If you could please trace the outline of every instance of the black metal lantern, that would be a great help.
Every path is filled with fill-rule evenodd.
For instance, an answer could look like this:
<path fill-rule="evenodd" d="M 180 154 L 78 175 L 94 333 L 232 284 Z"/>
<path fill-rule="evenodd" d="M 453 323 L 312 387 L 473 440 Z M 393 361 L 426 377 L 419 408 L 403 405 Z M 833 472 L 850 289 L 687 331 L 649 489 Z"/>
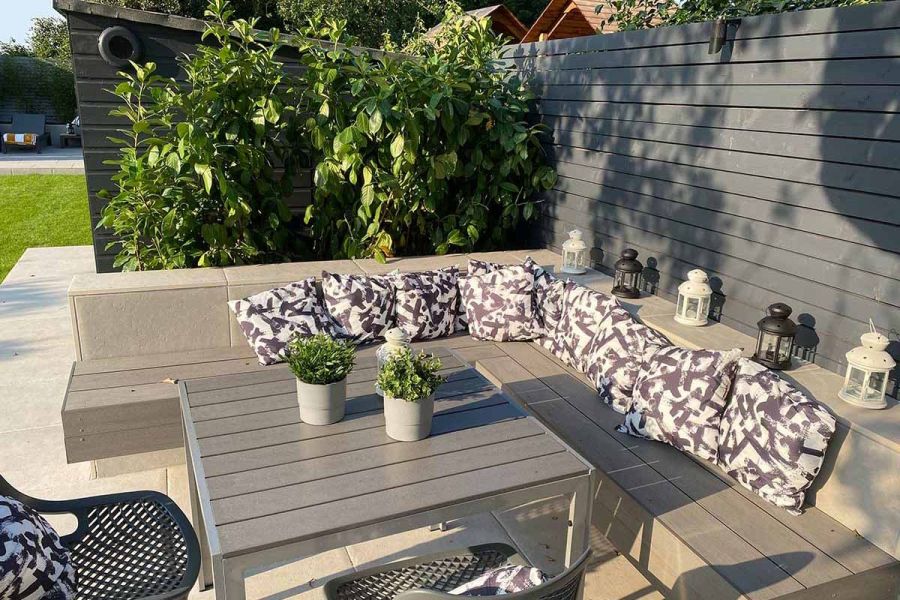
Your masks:
<path fill-rule="evenodd" d="M 775 303 L 768 307 L 766 316 L 758 322 L 759 333 L 756 350 L 753 359 L 757 362 L 771 369 L 780 370 L 790 367 L 795 335 L 798 327 L 789 317 L 792 312 L 792 308 L 784 303 Z"/>
<path fill-rule="evenodd" d="M 616 296 L 626 298 L 636 298 L 640 297 L 640 291 L 639 286 L 643 267 L 642 263 L 637 260 L 638 252 L 633 249 L 626 249 L 621 252 L 620 259 L 615 263 L 614 284 L 611 292 Z"/>

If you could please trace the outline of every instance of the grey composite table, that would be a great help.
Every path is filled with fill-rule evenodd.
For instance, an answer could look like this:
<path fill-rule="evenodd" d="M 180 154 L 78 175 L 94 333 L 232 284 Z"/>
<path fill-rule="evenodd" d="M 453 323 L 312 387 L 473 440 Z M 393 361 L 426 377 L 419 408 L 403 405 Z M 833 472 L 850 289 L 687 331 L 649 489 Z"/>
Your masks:
<path fill-rule="evenodd" d="M 448 380 L 437 392 L 432 437 L 415 443 L 395 442 L 385 435 L 381 399 L 374 394 L 375 360 L 371 352 L 360 355 L 348 382 L 347 416 L 338 424 L 317 427 L 300 422 L 293 375 L 283 365 L 255 372 L 180 381 L 180 386 L 192 512 L 204 555 L 200 588 L 214 582 L 216 599 L 244 599 L 244 574 L 336 548 L 478 513 L 518 506 L 534 500 L 564 495 L 570 499 L 566 555 L 567 565 L 587 547 L 592 499 L 593 468 L 558 438 L 453 353 L 439 348 Z"/>

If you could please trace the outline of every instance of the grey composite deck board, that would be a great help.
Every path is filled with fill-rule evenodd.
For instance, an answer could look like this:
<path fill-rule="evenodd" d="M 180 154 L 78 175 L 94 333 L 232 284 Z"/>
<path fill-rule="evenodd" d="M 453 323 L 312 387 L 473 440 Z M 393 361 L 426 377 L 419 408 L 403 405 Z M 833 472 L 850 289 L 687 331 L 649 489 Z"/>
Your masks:
<path fill-rule="evenodd" d="M 378 523 L 424 511 L 436 503 L 461 503 L 512 490 L 527 485 L 536 485 L 577 476 L 584 473 L 584 465 L 570 454 L 562 452 L 552 455 L 465 472 L 436 481 L 422 482 L 283 513 L 217 527 L 224 556 L 239 554 L 254 549 L 269 547 L 284 540 L 300 541 L 340 531 L 355 523 Z"/>
<path fill-rule="evenodd" d="M 601 112 L 598 118 L 589 118 L 549 115 L 544 116 L 543 123 L 553 129 L 554 144 L 591 149 L 597 146 L 598 136 L 605 136 L 722 149 L 734 152 L 745 152 L 776 156 L 784 155 L 811 160 L 889 168 L 896 168 L 896 145 L 893 141 L 844 138 L 832 139 L 821 136 L 765 131 L 746 131 L 739 135 L 733 130 L 722 127 L 702 127 L 697 124 L 659 123 L 653 121 L 609 118 Z"/>
<path fill-rule="evenodd" d="M 212 502 L 218 526 L 251 520 L 379 492 L 384 489 L 385 483 L 398 488 L 418 484 L 444 485 L 443 480 L 470 472 L 544 457 L 565 452 L 553 438 L 545 434 L 517 440 L 498 440 L 492 445 L 467 448 L 435 456 L 419 457 L 405 462 L 388 464 L 363 471 L 357 470 L 313 481 L 251 493 Z M 534 427 L 535 435 L 540 431 Z"/>
<path fill-rule="evenodd" d="M 722 62 L 699 65 L 659 65 L 654 68 L 636 67 L 610 68 L 600 67 L 583 70 L 550 70 L 541 75 L 542 82 L 551 85 L 595 85 L 601 82 L 608 85 L 673 85 L 690 86 L 720 85 L 724 82 L 734 85 L 752 85 L 781 84 L 787 79 L 799 85 L 900 85 L 900 61 L 895 56 L 857 59 L 845 59 L 836 63 L 830 63 L 819 60 L 799 60 L 782 63 L 776 72 L 766 63 L 747 62 L 733 63 Z"/>
<path fill-rule="evenodd" d="M 556 390 L 583 415 L 626 445 L 634 456 L 657 471 L 663 479 L 671 481 L 723 523 L 769 555 L 787 551 L 807 552 L 812 548 L 821 554 L 807 565 L 799 564 L 799 568 L 804 571 L 802 582 L 809 586 L 841 576 L 844 571 L 856 573 L 894 562 L 893 558 L 815 508 L 808 508 L 803 515 L 794 516 L 763 501 L 715 468 L 676 452 L 662 444 L 632 439 L 613 431 L 623 418 L 599 403 L 595 391 L 574 375 L 572 370 L 534 346 L 525 344 L 506 344 L 507 354 L 539 379 Z M 784 562 L 788 565 L 802 557 L 794 556 Z M 565 419 L 556 419 L 560 426 L 565 428 Z"/>
<path fill-rule="evenodd" d="M 215 362 L 225 359 L 250 358 L 254 355 L 249 346 L 241 346 L 232 348 L 208 349 L 163 354 L 97 359 L 75 362 L 74 375 L 89 375 L 168 366 Z"/>
<path fill-rule="evenodd" d="M 775 107 L 755 108 L 728 106 L 697 106 L 683 105 L 575 103 L 565 101 L 541 100 L 539 104 L 541 114 L 546 115 L 592 119 L 597 118 L 624 121 L 637 121 L 678 125 L 691 124 L 706 128 L 720 128 L 746 132 L 769 132 L 807 135 L 813 138 L 840 137 L 871 139 L 879 142 L 900 141 L 900 124 L 893 113 L 865 112 L 845 112 L 838 115 L 816 111 Z"/>
<path fill-rule="evenodd" d="M 210 498 L 216 500 L 247 494 L 256 491 L 264 491 L 326 478 L 346 472 L 348 463 L 358 472 L 374 468 L 457 451 L 464 448 L 486 448 L 500 440 L 510 441 L 544 434 L 535 431 L 533 425 L 525 419 L 513 419 L 480 427 L 460 430 L 453 436 L 431 436 L 424 443 L 414 446 L 393 444 L 393 440 L 386 438 L 378 445 L 348 452 L 312 458 L 299 458 L 293 462 L 230 474 L 209 477 L 207 481 Z"/>
<path fill-rule="evenodd" d="M 557 184 L 567 192 L 554 191 L 542 196 L 552 201 L 547 207 L 547 215 L 571 222 L 586 211 L 598 211 L 610 216 L 609 221 L 621 225 L 665 233 L 665 237 L 678 240 L 698 240 L 706 248 L 715 248 L 719 254 L 744 262 L 752 262 L 758 257 L 765 257 L 766 267 L 742 281 L 771 281 L 770 285 L 790 294 L 790 287 L 778 285 L 778 275 L 771 274 L 769 270 L 784 273 L 805 273 L 805 280 L 822 287 L 811 290 L 818 299 L 829 292 L 838 296 L 840 305 L 844 304 L 846 293 L 870 300 L 877 305 L 887 304 L 895 308 L 900 306 L 900 280 L 892 274 L 877 274 L 866 269 L 849 267 L 840 263 L 840 255 L 828 251 L 842 249 L 843 243 L 795 232 L 790 228 L 774 226 L 730 214 L 721 213 L 605 186 L 583 186 L 565 181 Z M 879 311 L 880 306 L 862 308 L 863 312 Z M 892 255 L 884 252 L 885 263 L 897 262 L 888 260 Z M 860 321 L 865 315 L 857 314 L 855 318 Z M 593 193 L 591 187 L 600 188 Z"/>
<path fill-rule="evenodd" d="M 599 148 L 591 149 L 568 147 L 552 147 L 549 154 L 554 158 L 559 173 L 571 177 L 589 181 L 607 172 L 686 184 L 721 192 L 738 194 L 746 197 L 785 205 L 785 221 L 800 222 L 791 213 L 791 206 L 808 208 L 896 225 L 900 223 L 900 209 L 885 203 L 885 197 L 829 187 L 824 185 L 774 179 L 724 170 L 725 165 L 714 168 L 678 163 L 672 163 L 607 152 Z"/>

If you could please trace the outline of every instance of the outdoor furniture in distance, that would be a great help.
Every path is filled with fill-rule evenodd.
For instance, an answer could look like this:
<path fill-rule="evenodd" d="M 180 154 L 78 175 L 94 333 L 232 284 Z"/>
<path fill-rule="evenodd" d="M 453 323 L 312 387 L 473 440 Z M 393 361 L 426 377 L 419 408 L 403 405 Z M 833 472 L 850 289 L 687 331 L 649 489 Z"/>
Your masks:
<path fill-rule="evenodd" d="M 3 151 L 5 154 L 10 146 L 26 149 L 34 149 L 37 153 L 41 153 L 41 145 L 45 136 L 46 122 L 46 116 L 42 114 L 33 114 L 17 113 L 13 115 L 12 122 L 11 131 L 3 134 L 2 138 L 3 142 Z"/>
<path fill-rule="evenodd" d="M 74 143 L 79 146 L 82 144 L 81 137 L 80 133 L 63 133 L 59 135 L 60 143 L 60 147 L 68 147 L 70 143 Z"/>
<path fill-rule="evenodd" d="M 441 358 L 448 381 L 437 391 L 432 436 L 417 442 L 397 442 L 386 436 L 381 398 L 375 394 L 376 358 L 370 348 L 362 351 L 348 380 L 346 419 L 333 425 L 317 426 L 300 423 L 294 375 L 282 364 L 261 371 L 179 381 L 191 499 L 202 550 L 201 587 L 213 579 L 217 599 L 244 599 L 244 574 L 344 546 L 470 515 L 513 507 L 544 498 L 567 496 L 571 502 L 567 527 L 566 565 L 574 564 L 587 546 L 594 471 L 582 458 L 452 352 L 439 347 L 433 350 Z"/>
<path fill-rule="evenodd" d="M 33 498 L 17 490 L 0 475 L 0 495 L 10 496 L 42 514 L 73 514 L 77 519 L 77 528 L 73 533 L 61 536 L 61 543 L 70 550 L 76 571 L 77 600 L 173 600 L 186 598 L 197 578 L 200 566 L 200 550 L 198 541 L 187 517 L 169 496 L 153 491 L 139 491 L 69 500 L 42 500 Z"/>
<path fill-rule="evenodd" d="M 414 558 L 374 567 L 329 580 L 323 587 L 327 600 L 444 600 L 452 600 L 461 597 L 447 593 L 459 586 L 475 579 L 490 570 L 507 565 L 519 565 L 530 566 L 512 547 L 504 544 L 486 544 L 459 551 Z M 540 585 L 525 591 L 508 595 L 517 600 L 574 600 L 578 597 L 590 553 L 589 548 L 570 566 L 562 573 Z"/>

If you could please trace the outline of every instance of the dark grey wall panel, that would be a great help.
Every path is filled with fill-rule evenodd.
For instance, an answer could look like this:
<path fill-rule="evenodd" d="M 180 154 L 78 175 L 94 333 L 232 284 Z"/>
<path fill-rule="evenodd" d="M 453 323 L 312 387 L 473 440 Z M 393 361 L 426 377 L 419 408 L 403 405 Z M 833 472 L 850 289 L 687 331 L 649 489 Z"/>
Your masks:
<path fill-rule="evenodd" d="M 802 353 L 828 369 L 841 371 L 846 351 L 857 344 L 870 316 L 884 333 L 888 331 L 900 356 L 900 87 L 900 2 L 887 3 L 750 18 L 729 25 L 728 40 L 719 54 L 708 54 L 709 23 L 512 46 L 504 64 L 524 77 L 538 96 L 536 116 L 551 129 L 546 148 L 560 176 L 554 190 L 540 195 L 542 221 L 535 240 L 559 250 L 569 228 L 582 227 L 593 248 L 593 263 L 609 272 L 622 249 L 633 246 L 651 267 L 648 288 L 671 299 L 690 268 L 707 269 L 724 298 L 721 321 L 751 335 L 767 304 L 781 300 L 791 304 L 802 325 Z"/>

